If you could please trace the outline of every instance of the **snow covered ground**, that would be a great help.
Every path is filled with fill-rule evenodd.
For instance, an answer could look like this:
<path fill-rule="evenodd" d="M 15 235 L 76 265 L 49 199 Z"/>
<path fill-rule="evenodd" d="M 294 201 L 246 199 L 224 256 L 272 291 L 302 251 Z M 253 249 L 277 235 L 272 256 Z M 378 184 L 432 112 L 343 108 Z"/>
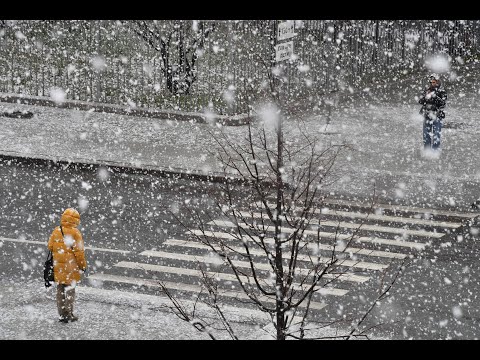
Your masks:
<path fill-rule="evenodd" d="M 332 115 L 331 123 L 327 126 L 326 116 L 322 115 L 305 119 L 303 124 L 310 133 L 319 136 L 324 143 L 349 143 L 354 149 L 338 160 L 336 167 L 341 173 L 340 179 L 330 190 L 338 194 L 368 198 L 376 183 L 376 193 L 386 201 L 404 203 L 428 207 L 435 206 L 468 210 L 470 204 L 480 196 L 480 155 L 479 149 L 480 117 L 480 107 L 471 100 L 467 107 L 464 98 L 453 97 L 446 110 L 447 115 L 442 133 L 441 153 L 436 156 L 429 156 L 422 151 L 422 119 L 418 114 L 419 106 L 413 98 L 407 103 L 396 102 L 392 103 L 380 102 L 364 105 L 339 107 Z M 219 164 L 207 151 L 213 149 L 214 141 L 208 131 L 219 130 L 215 125 L 136 117 L 131 116 L 6 103 L 0 103 L 0 111 L 6 111 L 10 109 L 31 111 L 36 115 L 30 119 L 0 118 L 0 153 L 44 158 L 131 165 L 182 171 L 195 171 L 206 174 L 220 172 Z M 285 140 L 299 140 L 298 120 L 294 119 L 284 122 Z M 232 127 L 225 126 L 222 130 L 234 139 L 240 139 L 246 136 L 246 126 Z"/>
<path fill-rule="evenodd" d="M 372 193 L 374 183 L 381 200 L 418 206 L 455 209 L 466 211 L 474 200 L 480 198 L 480 108 L 473 93 L 463 96 L 453 93 L 447 106 L 445 126 L 442 132 L 442 150 L 439 156 L 429 156 L 422 151 L 422 119 L 418 115 L 419 106 L 413 97 L 417 93 L 413 90 L 406 101 L 382 101 L 339 107 L 333 112 L 331 122 L 328 126 L 324 115 L 304 119 L 304 124 L 310 133 L 318 135 L 326 143 L 351 144 L 354 148 L 338 160 L 339 181 L 329 189 L 333 196 L 354 196 L 365 199 Z M 207 152 L 215 144 L 208 131 L 218 128 L 211 125 L 46 107 L 5 103 L 0 103 L 0 112 L 10 110 L 30 110 L 36 115 L 30 119 L 19 119 L 0 117 L 0 154 L 38 157 L 42 158 L 129 165 L 207 173 L 220 171 L 217 161 Z M 23 339 L 191 339 L 206 338 L 186 323 L 139 296 L 130 297 L 119 294 L 114 297 L 89 293 L 79 288 L 77 306 L 80 321 L 66 326 L 57 322 L 53 294 L 45 291 L 42 284 L 35 283 L 17 284 L 2 280 L 0 298 L 0 339 Z M 243 323 L 236 323 L 240 338 L 255 339 L 270 338 L 264 329 Z M 284 123 L 285 139 L 299 139 L 296 119 Z M 241 139 L 246 133 L 246 126 L 222 128 L 231 137 Z"/>
<path fill-rule="evenodd" d="M 196 330 L 188 323 L 181 320 L 166 309 L 160 311 L 156 305 L 142 300 L 140 295 L 129 297 L 121 293 L 109 300 L 101 295 L 88 295 L 77 289 L 77 298 L 75 306 L 75 311 L 80 321 L 66 324 L 57 321 L 58 316 L 55 299 L 54 286 L 47 289 L 40 283 L 12 283 L 2 280 L 1 285 L 3 290 L 0 294 L 0 335 L 1 339 L 76 340 L 95 339 L 101 340 L 116 339 L 139 339 L 148 340 L 159 339 L 166 340 L 209 339 L 207 335 L 202 334 Z M 266 332 L 257 327 L 236 323 L 236 329 L 241 337 L 247 339 L 263 337 L 268 337 Z M 214 333 L 220 338 L 228 338 L 228 334 Z"/>
<path fill-rule="evenodd" d="M 74 312 L 80 319 L 76 322 L 65 324 L 57 321 L 58 315 L 56 307 L 54 286 L 46 289 L 41 282 L 18 283 L 1 280 L 0 305 L 0 339 L 7 340 L 11 339 L 42 340 L 195 340 L 209 340 L 209 336 L 196 330 L 191 324 L 180 319 L 164 306 L 171 305 L 167 298 L 114 291 L 107 292 L 86 287 L 77 289 Z M 231 324 L 237 337 L 244 340 L 273 340 L 275 334 L 271 326 L 260 320 L 256 326 L 243 315 L 233 320 Z M 314 332 L 316 336 L 332 337 L 339 334 L 338 329 L 327 327 Z M 211 330 L 216 339 L 232 339 L 225 331 Z M 205 312 L 200 305 L 200 313 Z M 232 314 L 227 308 L 226 314 Z"/>
<path fill-rule="evenodd" d="M 381 104 L 359 109 L 345 109 L 344 113 L 337 113 L 330 130 L 340 132 L 342 139 L 352 144 L 356 150 L 340 160 L 345 173 L 336 188 L 347 193 L 372 193 L 372 180 L 376 181 L 377 193 L 387 199 L 425 207 L 449 207 L 467 210 L 472 201 L 480 196 L 480 162 L 479 151 L 480 117 L 478 109 L 450 106 L 442 134 L 441 153 L 433 154 L 425 152 L 422 148 L 422 118 L 418 114 L 419 107 L 415 104 L 391 106 Z"/>

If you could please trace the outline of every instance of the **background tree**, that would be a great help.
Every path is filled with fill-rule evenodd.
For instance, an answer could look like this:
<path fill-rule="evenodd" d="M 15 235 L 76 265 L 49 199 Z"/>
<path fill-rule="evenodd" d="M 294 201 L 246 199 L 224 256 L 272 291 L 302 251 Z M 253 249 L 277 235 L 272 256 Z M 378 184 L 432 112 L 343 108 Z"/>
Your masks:
<path fill-rule="evenodd" d="M 210 23 L 207 27 L 203 21 L 196 21 L 192 22 L 183 20 L 165 21 L 149 21 L 140 20 L 128 22 L 139 36 L 156 51 L 160 52 L 163 63 L 162 72 L 166 79 L 166 84 L 169 91 L 173 94 L 189 94 L 193 84 L 197 79 L 197 73 L 196 65 L 199 55 L 203 52 L 204 42 L 215 28 L 215 23 Z"/>

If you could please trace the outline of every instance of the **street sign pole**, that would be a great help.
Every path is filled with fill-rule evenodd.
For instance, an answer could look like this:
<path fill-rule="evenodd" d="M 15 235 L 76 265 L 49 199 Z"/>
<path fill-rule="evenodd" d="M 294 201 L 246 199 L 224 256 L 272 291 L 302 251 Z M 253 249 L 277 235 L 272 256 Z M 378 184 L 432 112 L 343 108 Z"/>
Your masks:
<path fill-rule="evenodd" d="M 274 71 L 276 64 L 276 49 L 278 41 L 277 37 L 278 25 L 278 20 L 273 20 L 273 43 L 272 41 L 273 48 L 271 66 L 270 73 L 271 71 L 272 87 L 272 95 L 274 95 L 275 96 L 277 88 L 276 83 L 275 74 L 274 76 Z"/>
<path fill-rule="evenodd" d="M 276 71 L 274 71 L 277 62 L 277 58 L 278 26 L 278 20 L 273 20 L 273 34 L 274 38 L 273 42 L 272 61 L 271 73 L 272 79 L 272 94 L 274 102 L 279 111 L 276 129 L 277 133 L 276 185 L 276 210 L 275 223 L 276 231 L 281 230 L 282 223 L 281 216 L 282 216 L 283 182 L 281 170 L 283 169 L 283 139 L 282 120 L 283 116 L 282 109 L 282 105 L 280 102 L 280 87 L 277 86 L 278 82 L 275 75 Z M 276 275 L 275 281 L 277 289 L 277 293 L 283 294 L 284 290 L 283 275 L 283 251 L 281 242 L 277 239 L 275 242 L 275 253 Z M 276 326 L 277 338 L 283 338 L 286 324 L 285 313 L 283 310 L 284 306 L 283 300 L 277 294 L 276 305 Z"/>
<path fill-rule="evenodd" d="M 295 23 L 292 21 L 283 21 L 285 22 L 276 23 L 275 51 L 275 61 L 278 62 L 291 59 L 293 54 L 294 46 L 293 37 L 298 36 L 295 32 Z M 290 40 L 286 42 L 283 40 Z"/>
<path fill-rule="evenodd" d="M 280 94 L 279 79 L 276 79 L 275 75 L 273 70 L 277 63 L 277 48 L 279 39 L 278 32 L 279 23 L 278 20 L 274 20 L 274 51 L 272 71 L 273 91 L 276 105 L 279 109 L 277 128 L 277 148 L 278 154 L 277 169 L 283 168 L 283 130 L 282 126 L 283 118 L 282 105 L 280 102 Z M 277 179 L 278 189 L 277 200 L 281 199 L 282 186 L 280 186 L 282 180 L 281 175 L 279 170 L 277 170 Z M 277 208 L 279 211 L 280 209 L 278 206 Z"/>

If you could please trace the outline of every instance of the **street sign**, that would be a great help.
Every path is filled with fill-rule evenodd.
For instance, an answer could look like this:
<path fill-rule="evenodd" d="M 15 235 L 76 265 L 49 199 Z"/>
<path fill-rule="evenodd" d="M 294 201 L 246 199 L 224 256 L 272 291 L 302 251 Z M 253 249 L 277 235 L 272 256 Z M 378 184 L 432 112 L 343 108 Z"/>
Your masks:
<path fill-rule="evenodd" d="M 281 43 L 276 45 L 275 48 L 275 61 L 278 62 L 285 60 L 290 59 L 293 54 L 293 41 L 288 41 L 290 42 Z"/>
<path fill-rule="evenodd" d="M 296 36 L 295 31 L 294 22 L 292 21 L 287 21 L 278 24 L 277 37 L 277 41 L 285 40 L 293 37 Z"/>

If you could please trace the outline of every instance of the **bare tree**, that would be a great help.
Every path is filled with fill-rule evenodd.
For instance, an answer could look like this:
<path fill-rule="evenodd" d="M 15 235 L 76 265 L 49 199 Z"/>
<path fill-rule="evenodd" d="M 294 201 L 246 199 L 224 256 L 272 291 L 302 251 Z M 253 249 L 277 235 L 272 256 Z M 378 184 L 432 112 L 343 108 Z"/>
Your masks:
<path fill-rule="evenodd" d="M 199 55 L 202 51 L 206 40 L 210 34 L 215 28 L 215 23 L 211 23 L 207 28 L 203 21 L 188 21 L 184 20 L 166 21 L 159 22 L 155 21 L 136 20 L 127 22 L 141 38 L 153 49 L 160 52 L 163 64 L 162 71 L 166 79 L 167 89 L 173 94 L 189 94 L 191 88 L 197 77 L 197 72 L 196 65 Z"/>
<path fill-rule="evenodd" d="M 220 199 L 216 204 L 216 213 L 187 207 L 188 215 L 183 212 L 182 217 L 173 214 L 191 235 L 191 239 L 202 245 L 220 258 L 235 280 L 248 302 L 269 316 L 276 332 L 275 337 L 279 340 L 290 338 L 305 339 L 312 328 L 307 328 L 307 323 L 318 308 L 317 293 L 329 290 L 336 281 L 352 275 L 345 270 L 346 265 L 355 265 L 359 260 L 349 260 L 348 255 L 363 223 L 350 235 L 340 234 L 338 226 L 334 234 L 322 231 L 324 191 L 335 178 L 334 164 L 337 158 L 349 145 L 322 144 L 319 139 L 311 135 L 302 120 L 294 119 L 299 123 L 297 136 L 302 140 L 297 142 L 284 137 L 282 125 L 284 115 L 281 80 L 277 75 L 282 72 L 278 65 L 271 67 L 269 62 L 259 59 L 267 68 L 270 102 L 262 109 L 256 108 L 261 121 L 248 125 L 245 139 L 234 138 L 221 131 L 212 130 L 211 135 L 216 141 L 217 147 L 214 152 L 221 164 L 228 180 L 221 186 Z M 359 327 L 379 300 L 384 298 L 398 276 L 394 276 L 389 286 L 375 299 L 365 315 L 360 318 L 351 332 L 338 338 L 366 337 Z M 201 271 L 204 286 L 216 305 L 222 293 L 211 272 Z M 216 311 L 225 326 L 229 323 L 220 308 L 216 307 Z M 227 234 L 215 232 L 218 226 L 231 229 Z M 192 219 L 195 225 L 191 226 L 185 222 L 185 218 Z M 233 327 L 227 326 L 227 331 L 233 335 Z"/>
<path fill-rule="evenodd" d="M 350 236 L 340 235 L 338 227 L 333 234 L 322 231 L 323 188 L 342 147 L 329 146 L 317 153 L 317 143 L 304 133 L 303 144 L 296 147 L 282 145 L 285 155 L 285 163 L 278 158 L 278 152 L 270 146 L 268 130 L 264 127 L 254 128 L 250 124 L 246 141 L 240 145 L 224 134 L 212 134 L 218 142 L 220 159 L 226 173 L 231 175 L 233 169 L 246 183 L 239 186 L 228 180 L 221 188 L 222 199 L 217 204 L 217 213 L 211 213 L 190 209 L 190 213 L 176 218 L 190 233 L 192 241 L 197 241 L 222 259 L 250 303 L 269 316 L 276 331 L 276 338 L 280 340 L 291 338 L 304 339 L 308 337 L 307 324 L 315 309 L 316 293 L 327 290 L 339 280 L 350 275 L 345 269 L 345 265 L 353 265 L 360 260 L 349 260 L 348 256 L 361 225 Z M 385 298 L 400 272 L 400 267 L 387 287 L 382 290 L 348 334 L 336 336 L 340 338 L 368 337 L 359 327 L 379 301 Z M 202 282 L 208 291 L 210 302 L 217 304 L 222 293 L 212 272 L 202 271 Z M 232 229 L 226 237 L 214 230 L 218 226 Z M 225 326 L 229 322 L 217 305 L 215 309 Z M 194 218 L 195 226 L 188 225 L 183 218 Z M 233 335 L 233 330 L 229 325 L 228 330 Z"/>

